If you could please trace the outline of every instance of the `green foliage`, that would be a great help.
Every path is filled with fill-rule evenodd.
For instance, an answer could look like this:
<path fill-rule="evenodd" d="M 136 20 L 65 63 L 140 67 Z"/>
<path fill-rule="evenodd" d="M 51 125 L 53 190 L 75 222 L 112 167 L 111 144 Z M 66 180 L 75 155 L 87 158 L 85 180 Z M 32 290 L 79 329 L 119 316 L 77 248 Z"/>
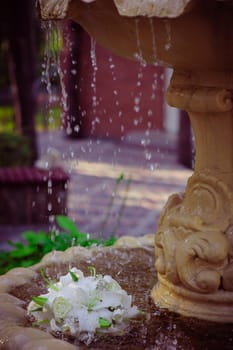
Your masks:
<path fill-rule="evenodd" d="M 0 133 L 0 165 L 1 167 L 5 167 L 22 166 L 30 165 L 31 157 L 31 150 L 30 150 L 28 138 L 27 138 L 16 133 L 9 132 L 7 133 Z"/>
<path fill-rule="evenodd" d="M 111 321 L 110 323 L 107 319 L 100 317 L 99 318 L 99 326 L 102 328 L 109 328 L 111 325 Z"/>
<path fill-rule="evenodd" d="M 36 130 L 38 131 L 42 131 L 46 130 L 51 131 L 55 130 L 60 129 L 62 123 L 61 116 L 62 113 L 60 108 L 55 106 L 53 107 L 49 107 L 49 110 L 42 110 L 42 109 L 37 113 L 36 118 Z"/>
<path fill-rule="evenodd" d="M 8 251 L 0 251 L 0 275 L 15 267 L 28 267 L 40 261 L 45 254 L 54 250 L 63 251 L 72 246 L 80 246 L 88 248 L 94 245 L 110 246 L 114 244 L 117 238 L 113 237 L 110 237 L 104 240 L 93 238 L 90 234 L 84 233 L 79 231 L 73 221 L 69 218 L 61 215 L 55 217 L 58 227 L 58 231 L 45 232 L 41 231 L 37 232 L 31 231 L 26 231 L 22 233 L 22 237 L 25 241 L 25 243 L 8 241 L 8 244 L 13 248 Z"/>
<path fill-rule="evenodd" d="M 61 126 L 61 111 L 60 107 L 55 106 L 51 108 L 49 108 L 49 112 L 47 109 L 39 109 L 36 115 L 36 129 L 37 131 L 41 131 L 46 130 L 51 131 L 59 129 Z M 10 133 L 14 132 L 15 128 L 14 113 L 14 108 L 11 106 L 0 106 L 0 132 L 6 133 Z"/>
<path fill-rule="evenodd" d="M 12 106 L 0 106 L 0 132 L 10 132 L 14 131 L 14 110 Z"/>

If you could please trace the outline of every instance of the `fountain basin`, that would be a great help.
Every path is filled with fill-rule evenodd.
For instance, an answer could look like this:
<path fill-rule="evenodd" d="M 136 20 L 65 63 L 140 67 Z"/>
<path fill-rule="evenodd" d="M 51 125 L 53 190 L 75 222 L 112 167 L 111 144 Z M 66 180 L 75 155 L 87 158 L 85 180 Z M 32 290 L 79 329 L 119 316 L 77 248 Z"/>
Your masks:
<path fill-rule="evenodd" d="M 188 323 L 185 317 L 158 308 L 150 297 L 150 290 L 155 282 L 153 235 L 136 238 L 123 237 L 116 242 L 115 246 L 107 248 L 95 248 L 87 249 L 79 247 L 73 247 L 64 252 L 54 252 L 45 256 L 40 264 L 24 269 L 14 269 L 0 277 L 0 339 L 1 349 L 8 350 L 40 350 L 42 345 L 46 350 L 53 349 L 121 349 L 164 349 L 177 348 L 186 350 L 215 349 L 227 349 L 233 347 L 233 340 L 229 335 L 233 330 L 233 325 L 225 323 L 221 324 L 189 318 Z M 94 265 L 99 273 L 112 275 L 128 293 L 133 296 L 133 303 L 146 313 L 141 318 L 129 321 L 124 333 L 120 335 L 96 335 L 91 345 L 86 345 L 74 337 L 60 334 L 49 334 L 45 330 L 32 327 L 32 321 L 26 317 L 26 309 L 28 304 L 33 296 L 45 292 L 46 286 L 39 272 L 43 267 L 49 277 L 54 278 L 67 272 L 71 266 L 77 266 L 86 273 L 89 265 Z"/>
<path fill-rule="evenodd" d="M 114 1 L 104 0 L 97 0 L 90 3 L 76 0 L 69 1 L 65 0 L 56 1 L 52 0 L 40 0 L 40 7 L 41 15 L 46 19 L 50 18 L 57 19 L 66 17 L 77 22 L 93 36 L 97 42 L 111 51 L 121 56 L 131 59 L 141 60 L 148 63 L 157 63 L 177 69 L 192 71 L 196 69 L 204 71 L 217 70 L 231 70 L 233 58 L 233 47 L 229 44 L 233 35 L 232 10 L 232 1 L 208 0 L 204 2 L 195 0 L 181 2 L 184 6 L 178 11 L 174 11 L 174 2 L 161 0 L 154 1 L 162 6 L 166 10 L 151 13 L 150 17 L 140 16 L 129 17 L 120 15 Z M 167 17 L 167 11 L 171 12 L 171 18 Z M 156 13 L 160 15 L 161 17 L 155 17 Z M 135 12 L 131 9 L 132 16 Z"/>

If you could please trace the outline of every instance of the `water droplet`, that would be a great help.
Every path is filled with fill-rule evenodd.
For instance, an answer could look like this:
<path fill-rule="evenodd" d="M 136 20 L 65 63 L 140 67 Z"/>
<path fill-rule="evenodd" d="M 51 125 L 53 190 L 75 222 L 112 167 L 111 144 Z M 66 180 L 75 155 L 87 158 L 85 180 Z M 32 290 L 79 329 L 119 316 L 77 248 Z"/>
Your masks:
<path fill-rule="evenodd" d="M 67 128 L 66 129 L 66 133 L 67 135 L 71 135 L 72 133 L 72 129 L 70 125 L 68 124 Z"/>
<path fill-rule="evenodd" d="M 47 185 L 48 187 L 52 187 L 52 181 L 53 180 L 49 179 Z"/>
<path fill-rule="evenodd" d="M 148 110 L 147 114 L 148 116 L 152 116 L 153 115 L 153 111 L 152 110 Z"/>
<path fill-rule="evenodd" d="M 151 160 L 152 156 L 152 154 L 151 153 L 147 151 L 146 153 L 145 151 L 145 157 L 147 160 Z"/>
<path fill-rule="evenodd" d="M 170 50 L 171 46 L 171 45 L 172 44 L 169 43 L 165 44 L 165 49 L 166 51 Z"/>
<path fill-rule="evenodd" d="M 80 126 L 79 125 L 75 125 L 74 127 L 74 131 L 78 133 L 80 130 Z"/>

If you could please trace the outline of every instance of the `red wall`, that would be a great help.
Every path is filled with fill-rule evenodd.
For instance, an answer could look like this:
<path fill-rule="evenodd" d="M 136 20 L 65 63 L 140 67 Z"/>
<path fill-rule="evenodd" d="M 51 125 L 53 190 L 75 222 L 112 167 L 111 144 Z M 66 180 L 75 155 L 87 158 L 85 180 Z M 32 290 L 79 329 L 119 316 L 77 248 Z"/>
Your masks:
<path fill-rule="evenodd" d="M 79 111 L 79 117 L 81 124 L 81 135 L 85 137 L 91 136 L 98 137 L 120 138 L 131 131 L 151 129 L 163 129 L 164 108 L 164 81 L 163 77 L 164 69 L 159 66 L 143 66 L 137 62 L 132 61 L 113 55 L 100 46 L 96 44 L 95 50 L 91 50 L 91 39 L 84 31 L 79 39 L 78 78 L 78 82 L 75 88 L 77 92 L 77 103 Z M 96 104 L 95 106 L 93 100 L 96 96 Z M 96 59 L 96 66 L 92 64 Z"/>

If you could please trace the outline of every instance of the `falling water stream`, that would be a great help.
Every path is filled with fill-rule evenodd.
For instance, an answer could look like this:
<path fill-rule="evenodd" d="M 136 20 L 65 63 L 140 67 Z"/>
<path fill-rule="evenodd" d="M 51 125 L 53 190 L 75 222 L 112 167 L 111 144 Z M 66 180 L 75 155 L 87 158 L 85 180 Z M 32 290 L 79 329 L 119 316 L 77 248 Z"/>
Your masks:
<path fill-rule="evenodd" d="M 95 125 L 100 123 L 100 120 L 97 114 L 97 109 L 99 102 L 98 104 L 97 97 L 97 73 L 98 69 L 96 53 L 96 42 L 91 36 L 91 46 L 90 53 L 91 63 L 93 71 L 92 78 L 91 86 L 93 94 L 92 95 L 92 104 L 93 114 L 95 115 L 95 119 L 92 121 L 92 125 L 91 134 L 94 134 L 95 126 Z"/>
<path fill-rule="evenodd" d="M 139 142 L 142 152 L 140 156 L 143 159 L 137 163 L 145 164 L 142 166 L 153 172 L 159 168 L 158 158 L 162 160 L 163 152 L 160 151 L 160 147 L 154 148 L 152 141 L 153 135 L 153 120 L 154 116 L 153 107 L 149 107 L 147 111 L 143 111 L 143 102 L 144 77 L 147 69 L 146 64 L 142 56 L 142 45 L 140 37 L 139 23 L 137 18 L 135 21 L 135 29 L 138 51 L 135 57 L 139 62 L 137 71 L 135 71 L 136 77 L 135 85 L 129 96 L 129 101 L 132 100 L 132 123 L 135 130 L 139 130 L 145 116 L 145 112 L 148 121 L 146 127 L 142 133 Z M 58 94 L 53 87 L 53 80 L 56 79 L 60 82 L 60 105 L 64 112 L 68 111 L 67 98 L 67 94 L 64 81 L 64 75 L 68 72 L 63 72 L 60 60 L 58 47 L 61 36 L 60 32 L 61 28 L 56 22 L 48 22 L 46 26 L 46 45 L 42 79 L 46 86 L 49 98 L 48 122 L 53 123 L 52 105 L 57 98 Z M 76 151 L 79 147 L 74 144 L 70 144 L 68 148 L 63 148 L 60 157 L 70 173 L 81 171 L 79 166 L 84 158 L 92 160 L 92 153 L 98 149 L 99 153 L 94 161 L 101 164 L 105 156 L 104 154 L 110 146 L 104 146 L 103 140 L 90 138 L 85 144 L 80 141 L 80 151 Z M 110 83 L 112 88 L 113 104 L 115 107 L 115 116 L 109 115 L 105 109 L 101 112 L 104 117 L 108 119 L 109 125 L 116 121 L 113 119 L 117 118 L 122 135 L 120 138 L 123 142 L 127 138 L 125 134 L 124 119 L 128 117 L 128 113 L 123 105 L 121 107 L 120 96 L 121 92 L 118 87 L 118 72 L 117 63 L 113 56 L 108 56 L 108 62 L 111 79 Z M 92 92 L 92 112 L 94 117 L 91 123 L 91 130 L 90 135 L 94 134 L 96 126 L 101 123 L 101 115 L 99 115 L 100 105 L 101 100 L 105 103 L 104 96 L 100 96 L 98 90 L 99 68 L 98 56 L 95 40 L 91 38 L 90 52 L 89 56 L 91 72 L 90 88 Z M 126 204 L 131 206 L 131 193 L 134 187 L 135 169 L 127 169 L 123 165 L 121 169 L 118 161 L 124 153 L 124 143 L 120 144 L 112 150 L 112 167 L 120 170 L 115 170 L 115 182 L 120 173 L 124 173 L 125 177 L 115 197 L 116 210 L 121 207 L 121 202 L 124 201 L 127 179 L 131 178 L 132 182 L 130 188 L 129 197 Z M 72 214 L 79 226 L 80 214 L 77 213 L 80 207 L 83 216 L 88 218 L 95 193 L 99 193 L 99 189 L 86 186 L 84 187 L 85 194 L 79 193 L 75 202 L 72 206 Z M 103 179 L 99 187 L 103 192 L 99 194 L 106 197 L 104 211 L 99 214 L 99 223 L 97 226 L 101 226 L 101 220 L 104 220 L 108 205 L 109 199 L 113 194 L 115 185 L 113 180 L 106 185 Z M 154 71 L 151 83 L 151 91 L 147 89 L 153 104 L 156 103 L 157 91 L 161 77 Z M 153 55 L 156 56 L 156 47 L 154 27 L 151 20 L 149 18 L 150 23 L 153 48 Z M 85 226 L 84 230 L 93 233 L 97 233 L 90 216 L 90 223 Z M 52 132 L 49 136 L 51 147 L 56 149 L 57 142 Z M 65 39 L 71 55 L 72 42 L 68 35 Z M 78 106 L 84 122 L 87 115 L 87 111 Z M 68 136 L 71 133 L 69 121 L 65 131 Z M 123 222 L 127 220 L 127 209 L 122 217 Z M 117 218 L 117 214 L 114 210 L 112 219 Z M 71 193 L 69 198 L 75 198 L 75 194 Z M 52 192 L 52 185 L 47 189 Z M 137 174 L 141 170 L 137 167 Z M 121 231 L 120 234 L 124 234 L 127 232 Z M 106 135 L 108 138 L 108 130 L 106 130 Z M 143 234 L 144 228 L 140 226 Z M 155 230 L 156 221 L 154 227 L 151 231 Z M 78 85 L 74 88 L 78 91 Z M 109 166 L 107 172 L 111 172 Z M 77 68 L 74 73 L 77 74 Z M 169 194 L 165 193 L 165 197 Z"/>
<path fill-rule="evenodd" d="M 91 217 L 95 206 L 94 213 L 99 219 L 98 228 L 103 219 L 118 176 L 124 172 L 125 179 L 119 187 L 119 191 L 116 197 L 116 209 L 125 195 L 124 189 L 128 178 L 132 178 L 126 209 L 122 218 L 122 227 L 129 222 L 127 232 L 129 234 L 135 234 L 135 227 L 139 228 L 136 234 L 155 231 L 156 220 L 162 208 L 162 204 L 172 191 L 181 190 L 185 181 L 175 174 L 174 178 L 175 186 L 169 184 L 171 173 L 162 176 L 157 170 L 161 166 L 160 158 L 162 162 L 164 153 L 160 150 L 160 146 L 153 146 L 153 124 L 154 112 L 152 107 L 145 112 L 142 111 L 143 101 L 142 91 L 146 68 L 142 53 L 143 42 L 141 43 L 139 26 L 138 20 L 135 20 L 135 30 L 137 39 L 138 51 L 135 58 L 139 61 L 138 69 L 135 73 L 136 81 L 133 92 L 128 99 L 131 103 L 132 109 L 129 113 L 121 103 L 122 90 L 118 86 L 118 63 L 114 60 L 114 56 L 109 55 L 107 64 L 110 71 L 113 101 L 115 107 L 116 115 L 108 115 L 108 111 L 98 114 L 101 100 L 105 102 L 105 96 L 99 96 L 97 80 L 99 72 L 98 54 L 95 42 L 91 38 L 91 47 L 89 55 L 92 73 L 90 87 L 93 96 L 91 101 L 92 109 L 97 111 L 91 127 L 94 131 L 96 127 L 100 125 L 102 115 L 112 124 L 117 120 L 121 132 L 120 139 L 123 143 L 105 142 L 104 140 L 91 138 L 85 141 L 64 143 L 57 140 L 61 137 L 61 133 L 69 135 L 71 130 L 68 117 L 66 126 L 62 126 L 58 137 L 58 132 L 47 132 L 47 138 L 39 135 L 41 154 L 47 156 L 49 152 L 59 158 L 59 163 L 71 174 L 77 178 L 79 172 L 79 181 L 87 175 L 89 179 L 98 173 L 99 186 L 95 186 L 82 180 L 79 188 L 72 188 L 70 195 L 70 215 L 84 231 L 95 233 L 96 228 Z M 49 126 L 54 124 L 54 114 L 53 105 L 60 105 L 63 111 L 68 111 L 68 99 L 64 79 L 65 72 L 62 71 L 62 63 L 60 59 L 59 51 L 61 36 L 61 23 L 45 21 L 43 24 L 46 41 L 44 59 L 42 65 L 42 83 L 46 88 L 47 101 L 46 105 L 47 111 L 46 119 Z M 130 112 L 132 116 L 131 124 L 136 130 L 140 130 L 140 126 L 144 117 L 148 118 L 147 126 L 136 141 L 139 152 L 134 147 L 126 148 L 126 141 L 135 142 L 131 135 L 125 135 L 125 122 L 129 117 Z M 156 104 L 157 92 L 160 79 L 155 72 L 149 93 L 152 102 Z M 153 181 L 157 184 L 163 177 L 166 186 L 161 199 L 161 195 L 150 195 L 154 192 L 152 186 Z M 156 56 L 156 34 L 151 18 L 150 21 L 153 56 Z M 87 117 L 87 110 L 79 105 L 82 121 Z M 111 154 L 110 167 L 105 163 L 105 154 Z M 97 199 L 99 195 L 104 197 L 101 211 Z M 48 181 L 48 194 L 53 193 L 53 183 Z M 148 178 L 148 186 L 144 185 L 139 178 Z M 147 216 L 151 217 L 149 226 L 145 226 Z M 55 87 L 54 81 L 59 81 L 59 92 Z M 122 228 L 117 232 L 121 235 L 127 233 Z M 51 203 L 48 203 L 48 215 L 52 210 Z M 126 149 L 130 153 L 128 158 L 124 157 Z M 134 207 L 137 215 L 130 214 Z M 141 201 L 139 191 L 145 195 Z M 169 28 L 167 28 L 167 35 L 169 40 Z M 77 84 L 75 88 L 78 93 L 79 86 Z M 77 137 L 79 134 L 79 127 L 77 127 Z M 106 181 L 102 178 L 107 174 Z M 144 221 L 138 218 L 146 217 Z M 49 166 L 46 159 L 45 166 Z M 144 212 L 140 214 L 143 206 Z M 70 41 L 70 37 L 64 40 Z M 144 171 L 148 171 L 145 176 Z M 142 224 L 138 225 L 139 220 Z"/>
<path fill-rule="evenodd" d="M 50 117 L 48 120 L 49 124 L 53 122 L 52 112 L 52 108 L 53 103 L 57 102 L 57 91 L 53 91 L 53 81 L 58 78 L 60 83 L 61 97 L 60 101 L 62 106 L 65 112 L 67 109 L 67 94 L 64 82 L 64 77 L 62 69 L 60 60 L 59 49 L 61 37 L 60 31 L 61 31 L 59 22 L 55 21 L 49 21 L 42 24 L 42 28 L 44 29 L 46 36 L 45 41 L 45 45 L 44 62 L 42 65 L 42 83 L 45 84 L 48 95 L 48 102 L 49 100 L 48 110 Z"/>
<path fill-rule="evenodd" d="M 165 26 L 167 37 L 167 43 L 165 44 L 165 48 L 167 51 L 170 50 L 171 46 L 171 25 L 169 21 L 167 19 L 165 22 Z"/>
<path fill-rule="evenodd" d="M 153 19 L 151 18 L 149 18 L 150 30 L 151 30 L 152 44 L 153 59 L 156 63 L 157 54 L 156 41 L 156 36 L 154 26 Z"/>

